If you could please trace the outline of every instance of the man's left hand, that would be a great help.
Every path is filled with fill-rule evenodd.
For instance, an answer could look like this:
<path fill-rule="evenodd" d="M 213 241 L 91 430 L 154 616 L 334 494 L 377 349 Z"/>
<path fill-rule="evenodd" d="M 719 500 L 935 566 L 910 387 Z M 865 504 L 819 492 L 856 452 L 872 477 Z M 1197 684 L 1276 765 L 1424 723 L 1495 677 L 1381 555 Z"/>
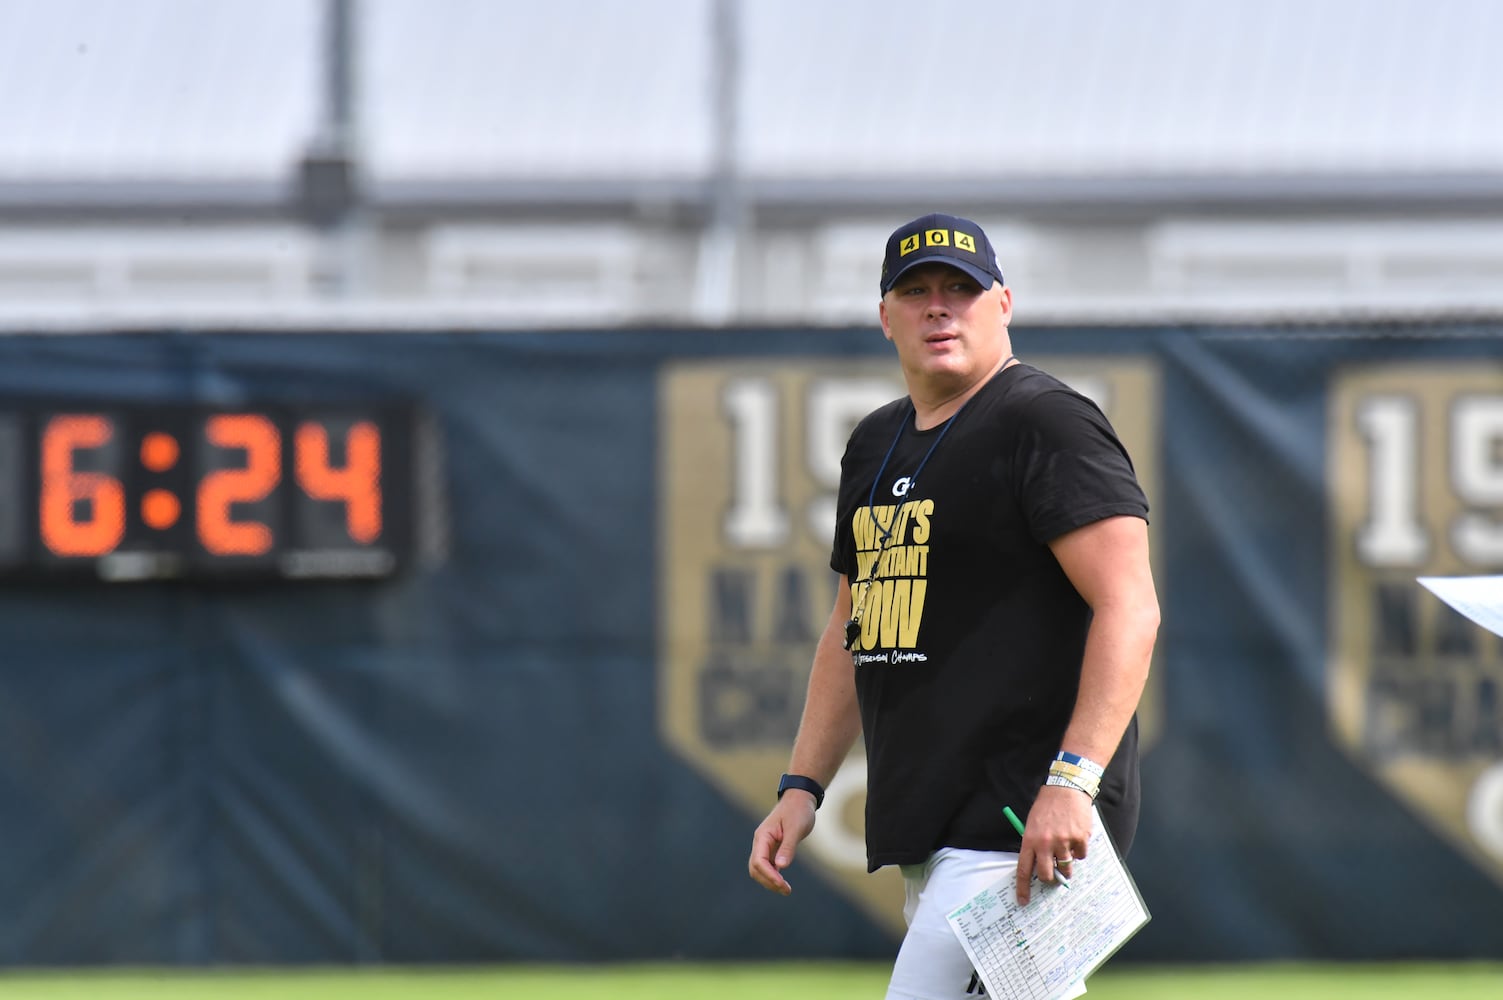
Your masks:
<path fill-rule="evenodd" d="M 1079 790 L 1061 786 L 1047 785 L 1041 788 L 1026 819 L 1016 876 L 1016 895 L 1020 906 L 1029 901 L 1031 879 L 1035 874 L 1046 883 L 1054 883 L 1056 870 L 1067 880 L 1072 874 L 1071 861 L 1085 859 L 1092 826 L 1092 798 Z"/>

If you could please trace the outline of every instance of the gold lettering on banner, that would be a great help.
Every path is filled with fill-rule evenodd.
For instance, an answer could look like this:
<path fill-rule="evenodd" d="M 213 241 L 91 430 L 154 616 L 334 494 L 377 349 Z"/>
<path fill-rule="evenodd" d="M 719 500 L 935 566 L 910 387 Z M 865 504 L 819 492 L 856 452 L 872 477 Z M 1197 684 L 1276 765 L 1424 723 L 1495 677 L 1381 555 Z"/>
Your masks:
<path fill-rule="evenodd" d="M 1328 562 L 1331 585 L 1327 703 L 1335 736 L 1348 754 L 1408 806 L 1427 816 L 1448 839 L 1503 885 L 1503 641 L 1459 615 L 1417 584 L 1415 577 L 1503 573 L 1503 375 L 1491 358 L 1424 365 L 1409 361 L 1341 368 L 1332 381 L 1327 426 L 1328 483 L 1332 529 Z"/>

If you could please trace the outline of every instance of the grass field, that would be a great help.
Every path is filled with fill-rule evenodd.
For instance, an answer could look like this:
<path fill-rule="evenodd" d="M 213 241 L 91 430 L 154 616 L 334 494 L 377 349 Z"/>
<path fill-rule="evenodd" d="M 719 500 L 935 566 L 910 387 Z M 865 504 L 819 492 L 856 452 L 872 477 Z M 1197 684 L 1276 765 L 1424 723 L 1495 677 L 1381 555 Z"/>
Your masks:
<path fill-rule="evenodd" d="M 617 1000 L 800 1000 L 871 1000 L 882 996 L 888 970 L 885 964 L 665 964 L 587 967 L 500 967 L 488 969 L 260 971 L 182 972 L 178 971 L 24 972 L 0 973 L 0 996 L 8 1000 L 390 1000 L 575 1000 L 595 996 Z M 1503 997 L 1503 963 L 1462 963 L 1451 965 L 1269 965 L 1154 968 L 1131 966 L 1104 970 L 1090 981 L 1089 996 L 1098 1000 L 1391 1000 L 1498 1000 Z"/>

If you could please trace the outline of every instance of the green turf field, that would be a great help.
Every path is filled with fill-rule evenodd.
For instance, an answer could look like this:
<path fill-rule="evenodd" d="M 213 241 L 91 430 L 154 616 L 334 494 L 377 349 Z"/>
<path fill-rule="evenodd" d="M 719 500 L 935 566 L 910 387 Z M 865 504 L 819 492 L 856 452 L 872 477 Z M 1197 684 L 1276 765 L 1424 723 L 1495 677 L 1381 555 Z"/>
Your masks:
<path fill-rule="evenodd" d="M 351 971 L 94 972 L 0 972 L 0 996 L 8 1000 L 403 1000 L 578 1000 L 590 996 L 621 1000 L 799 1000 L 871 1000 L 882 996 L 887 970 L 886 965 L 821 963 L 762 965 L 653 964 L 632 966 Z M 1273 965 L 1155 968 L 1132 966 L 1104 970 L 1090 981 L 1090 996 L 1099 1000 L 1372 1000 L 1499 1000 L 1503 995 L 1503 963 L 1462 963 L 1451 965 Z"/>

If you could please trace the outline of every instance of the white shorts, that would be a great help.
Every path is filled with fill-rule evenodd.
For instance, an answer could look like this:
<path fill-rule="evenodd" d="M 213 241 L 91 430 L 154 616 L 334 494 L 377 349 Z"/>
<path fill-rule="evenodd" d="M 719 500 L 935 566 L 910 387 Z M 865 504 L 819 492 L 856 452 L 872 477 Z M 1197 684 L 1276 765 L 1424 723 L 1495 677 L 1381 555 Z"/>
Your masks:
<path fill-rule="evenodd" d="M 942 848 L 921 865 L 902 866 L 906 897 L 904 914 L 908 929 L 897 957 L 886 996 L 887 1000 L 974 1000 L 987 994 L 959 940 L 947 920 L 947 914 L 1001 878 L 1013 879 L 1016 871 L 1018 854 Z M 1083 980 L 1066 996 L 1077 997 L 1087 992 Z"/>

